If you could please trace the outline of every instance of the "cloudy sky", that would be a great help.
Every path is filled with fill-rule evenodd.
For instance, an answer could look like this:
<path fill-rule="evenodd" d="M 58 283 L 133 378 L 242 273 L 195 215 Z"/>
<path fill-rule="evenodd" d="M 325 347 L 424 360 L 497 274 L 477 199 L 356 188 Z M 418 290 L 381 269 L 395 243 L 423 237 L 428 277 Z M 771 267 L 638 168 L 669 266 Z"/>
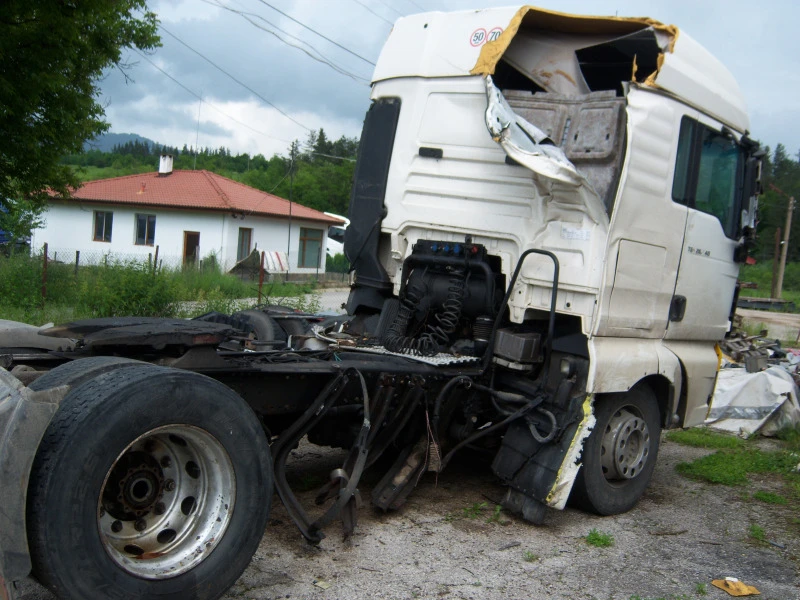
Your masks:
<path fill-rule="evenodd" d="M 324 128 L 329 137 L 358 136 L 369 99 L 369 82 L 378 54 L 394 20 L 403 15 L 432 10 L 454 10 L 510 5 L 509 0 L 149 0 L 150 8 L 160 16 L 163 47 L 146 57 L 128 51 L 129 81 L 117 70 L 110 70 L 99 87 L 112 132 L 132 132 L 172 146 L 228 147 L 235 153 L 285 154 L 292 139 L 306 140 L 309 130 Z M 763 0 L 757 3 L 741 0 L 538 0 L 537 6 L 582 14 L 617 14 L 621 16 L 649 16 L 679 26 L 713 53 L 733 72 L 745 95 L 751 118 L 751 135 L 772 147 L 781 141 L 792 155 L 800 149 L 800 74 L 797 43 L 800 3 L 795 0 Z"/>

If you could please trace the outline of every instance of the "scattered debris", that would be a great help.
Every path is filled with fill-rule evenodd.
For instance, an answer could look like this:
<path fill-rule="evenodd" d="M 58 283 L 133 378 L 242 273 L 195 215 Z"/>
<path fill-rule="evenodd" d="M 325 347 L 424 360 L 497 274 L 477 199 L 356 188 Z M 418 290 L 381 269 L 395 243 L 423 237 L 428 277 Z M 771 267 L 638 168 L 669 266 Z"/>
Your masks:
<path fill-rule="evenodd" d="M 323 590 L 328 590 L 331 586 L 331 584 L 323 580 L 313 580 L 313 585 Z"/>
<path fill-rule="evenodd" d="M 520 546 L 522 542 L 516 541 L 514 541 L 499 547 L 498 550 L 501 551 Z"/>
<path fill-rule="evenodd" d="M 710 583 L 716 587 L 726 592 L 732 596 L 743 596 L 760 595 L 760 592 L 754 587 L 746 584 L 733 577 L 727 577 L 723 579 L 714 580 Z"/>

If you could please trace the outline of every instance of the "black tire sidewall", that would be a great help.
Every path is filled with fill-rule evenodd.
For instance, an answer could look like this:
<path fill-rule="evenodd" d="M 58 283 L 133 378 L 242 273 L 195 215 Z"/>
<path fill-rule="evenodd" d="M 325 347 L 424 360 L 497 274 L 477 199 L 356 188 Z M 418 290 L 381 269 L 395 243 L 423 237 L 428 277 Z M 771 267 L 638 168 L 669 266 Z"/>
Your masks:
<path fill-rule="evenodd" d="M 581 508 L 603 515 L 612 515 L 626 512 L 635 506 L 643 494 L 649 483 L 656 463 L 660 439 L 660 416 L 654 393 L 648 388 L 637 387 L 625 393 L 611 394 L 599 398 L 595 405 L 596 424 L 592 432 L 585 442 L 582 457 L 582 465 L 575 482 L 576 504 Z M 634 407 L 645 420 L 650 434 L 650 448 L 647 462 L 640 474 L 630 480 L 610 482 L 604 476 L 600 460 L 602 436 L 606 427 L 616 412 L 626 406 Z"/>
<path fill-rule="evenodd" d="M 267 442 L 258 421 L 247 404 L 227 387 L 205 376 L 147 365 L 103 374 L 70 391 L 59 410 L 68 418 L 55 418 L 50 427 L 69 427 L 69 433 L 45 451 L 48 464 L 44 470 L 37 455 L 38 480 L 29 501 L 29 519 L 35 523 L 32 547 L 34 558 L 43 561 L 44 580 L 60 597 L 79 599 L 96 598 L 184 600 L 209 600 L 220 597 L 243 571 L 258 546 L 266 525 L 272 493 L 272 473 Z M 233 465 L 237 484 L 233 513 L 223 537 L 206 558 L 192 570 L 164 580 L 144 580 L 125 572 L 105 553 L 97 526 L 97 503 L 105 476 L 120 453 L 137 437 L 158 427 L 175 424 L 193 425 L 210 433 L 224 446 Z"/>

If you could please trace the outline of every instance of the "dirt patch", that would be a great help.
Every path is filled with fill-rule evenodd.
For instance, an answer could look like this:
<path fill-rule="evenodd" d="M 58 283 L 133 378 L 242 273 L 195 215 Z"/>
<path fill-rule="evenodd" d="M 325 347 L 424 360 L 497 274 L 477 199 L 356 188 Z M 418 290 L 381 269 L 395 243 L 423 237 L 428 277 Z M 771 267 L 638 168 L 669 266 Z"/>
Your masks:
<path fill-rule="evenodd" d="M 471 455 L 454 464 L 437 481 L 428 473 L 402 510 L 386 514 L 364 505 L 356 534 L 346 542 L 333 524 L 326 531 L 328 537 L 317 547 L 307 545 L 277 499 L 263 540 L 250 566 L 223 600 L 290 598 L 327 600 L 436 598 L 493 599 L 550 598 L 554 599 L 705 598 L 712 600 L 729 597 L 710 585 L 710 580 L 732 575 L 761 590 L 763 600 L 800 598 L 798 570 L 800 551 L 800 525 L 789 509 L 752 500 L 754 490 L 769 489 L 769 480 L 738 488 L 707 485 L 688 480 L 675 473 L 675 465 L 710 452 L 663 441 L 652 484 L 635 510 L 615 517 L 599 517 L 572 510 L 550 512 L 544 526 L 536 527 L 494 508 L 504 493 L 480 458 Z M 305 445 L 295 451 L 288 475 L 295 481 L 324 480 L 328 472 L 340 464 L 345 454 Z M 589 546 L 584 539 L 592 528 L 614 536 L 614 545 L 605 549 Z M 49 600 L 53 597 L 34 582 L 23 583 L 27 600 Z M 750 540 L 748 533 L 751 524 L 761 525 L 772 544 Z M 377 474 L 365 479 L 360 491 L 366 501 Z M 313 506 L 313 489 L 301 494 L 305 506 Z M 698 584 L 706 584 L 707 596 L 697 595 Z"/>

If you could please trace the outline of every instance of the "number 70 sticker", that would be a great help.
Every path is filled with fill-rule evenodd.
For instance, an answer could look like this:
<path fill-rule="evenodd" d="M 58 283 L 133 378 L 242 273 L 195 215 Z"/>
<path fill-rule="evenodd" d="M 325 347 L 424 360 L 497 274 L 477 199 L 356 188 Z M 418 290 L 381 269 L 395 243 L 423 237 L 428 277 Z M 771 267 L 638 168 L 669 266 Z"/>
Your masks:
<path fill-rule="evenodd" d="M 503 30 L 503 29 L 499 27 L 492 28 L 487 34 L 486 28 L 477 28 L 470 36 L 470 44 L 474 47 L 478 47 L 488 42 L 494 41 L 499 37 Z"/>

